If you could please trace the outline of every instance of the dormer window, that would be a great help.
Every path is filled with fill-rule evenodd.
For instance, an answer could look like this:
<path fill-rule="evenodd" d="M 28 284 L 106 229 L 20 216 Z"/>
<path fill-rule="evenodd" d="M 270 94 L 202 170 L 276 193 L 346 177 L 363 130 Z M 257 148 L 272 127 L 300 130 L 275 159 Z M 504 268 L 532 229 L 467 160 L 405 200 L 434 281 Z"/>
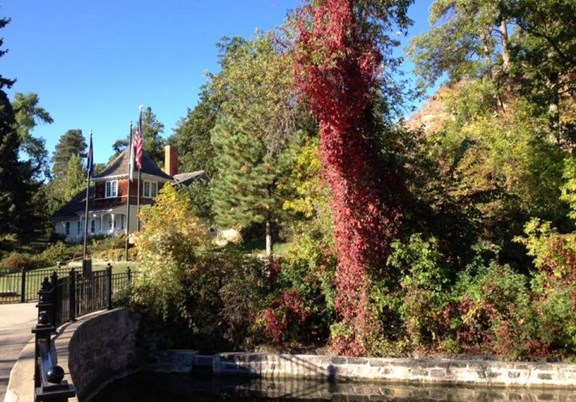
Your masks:
<path fill-rule="evenodd" d="M 158 190 L 158 182 L 144 181 L 143 192 L 143 196 L 149 198 L 156 198 Z"/>
<path fill-rule="evenodd" d="M 112 180 L 110 181 L 106 181 L 105 186 L 105 198 L 110 198 L 117 197 L 118 195 L 118 181 L 116 180 Z"/>

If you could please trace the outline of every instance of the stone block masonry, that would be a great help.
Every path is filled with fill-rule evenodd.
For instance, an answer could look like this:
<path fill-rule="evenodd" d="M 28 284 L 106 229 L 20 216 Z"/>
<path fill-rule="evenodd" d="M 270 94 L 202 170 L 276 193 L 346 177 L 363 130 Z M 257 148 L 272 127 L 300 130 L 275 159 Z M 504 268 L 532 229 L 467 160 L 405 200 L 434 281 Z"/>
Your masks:
<path fill-rule="evenodd" d="M 524 387 L 576 389 L 576 364 L 552 363 L 501 362 L 484 360 L 369 358 L 335 357 L 308 355 L 226 353 L 213 356 L 213 372 L 218 375 L 250 375 L 265 378 L 289 378 L 294 377 L 319 380 L 373 382 L 385 382 L 446 385 L 468 385 L 490 387 Z"/>
<path fill-rule="evenodd" d="M 82 323 L 71 336 L 68 346 L 68 364 L 72 379 L 78 395 L 78 399 L 82 401 L 88 400 L 102 388 L 117 379 L 124 377 L 140 368 L 143 363 L 142 354 L 137 347 L 137 338 L 139 327 L 139 316 L 128 312 L 124 309 L 116 309 L 94 317 Z"/>

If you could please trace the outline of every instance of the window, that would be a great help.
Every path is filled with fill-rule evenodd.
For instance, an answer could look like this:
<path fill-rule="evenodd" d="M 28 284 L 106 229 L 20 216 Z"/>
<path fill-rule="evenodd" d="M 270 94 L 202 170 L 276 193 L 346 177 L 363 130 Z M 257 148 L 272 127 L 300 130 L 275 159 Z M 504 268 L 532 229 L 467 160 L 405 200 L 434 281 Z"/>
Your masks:
<path fill-rule="evenodd" d="M 70 222 L 66 222 L 65 225 L 65 232 L 66 236 L 69 236 L 70 234 Z"/>
<path fill-rule="evenodd" d="M 143 196 L 149 198 L 156 198 L 158 189 L 158 184 L 159 183 L 155 182 L 144 181 L 144 183 Z"/>
<path fill-rule="evenodd" d="M 111 181 L 106 181 L 105 186 L 105 198 L 110 198 L 119 196 L 118 195 L 118 182 L 117 180 L 113 180 Z"/>
<path fill-rule="evenodd" d="M 95 230 L 96 222 L 93 218 L 90 222 L 90 231 L 91 233 L 95 233 Z"/>
<path fill-rule="evenodd" d="M 78 220 L 77 225 L 77 233 L 78 235 L 81 234 L 82 224 L 80 220 Z"/>

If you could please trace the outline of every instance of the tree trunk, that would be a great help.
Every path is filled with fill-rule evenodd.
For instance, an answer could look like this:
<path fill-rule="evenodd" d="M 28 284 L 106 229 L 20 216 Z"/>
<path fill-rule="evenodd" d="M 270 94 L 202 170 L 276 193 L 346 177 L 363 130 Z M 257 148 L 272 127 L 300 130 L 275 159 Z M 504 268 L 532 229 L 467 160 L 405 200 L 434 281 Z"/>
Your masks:
<path fill-rule="evenodd" d="M 271 224 L 270 220 L 266 220 L 265 225 L 265 230 L 266 250 L 266 256 L 270 259 L 272 258 L 273 252 L 273 244 L 272 233 Z"/>
<path fill-rule="evenodd" d="M 510 55 L 508 47 L 508 42 L 507 21 L 503 20 L 500 25 L 501 42 L 502 50 L 502 57 L 503 61 L 502 68 L 504 73 L 508 73 L 510 62 Z"/>

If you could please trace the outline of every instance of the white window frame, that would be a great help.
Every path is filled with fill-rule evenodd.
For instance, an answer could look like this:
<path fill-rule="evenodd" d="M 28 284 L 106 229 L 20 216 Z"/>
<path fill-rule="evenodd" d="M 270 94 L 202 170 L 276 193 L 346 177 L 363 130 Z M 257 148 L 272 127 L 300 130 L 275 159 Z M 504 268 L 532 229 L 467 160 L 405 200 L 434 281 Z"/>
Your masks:
<path fill-rule="evenodd" d="M 143 184 L 143 197 L 155 199 L 157 197 L 158 193 L 158 182 L 156 181 L 144 181 Z"/>
<path fill-rule="evenodd" d="M 118 180 L 111 180 L 105 182 L 105 198 L 114 198 L 118 196 Z"/>

